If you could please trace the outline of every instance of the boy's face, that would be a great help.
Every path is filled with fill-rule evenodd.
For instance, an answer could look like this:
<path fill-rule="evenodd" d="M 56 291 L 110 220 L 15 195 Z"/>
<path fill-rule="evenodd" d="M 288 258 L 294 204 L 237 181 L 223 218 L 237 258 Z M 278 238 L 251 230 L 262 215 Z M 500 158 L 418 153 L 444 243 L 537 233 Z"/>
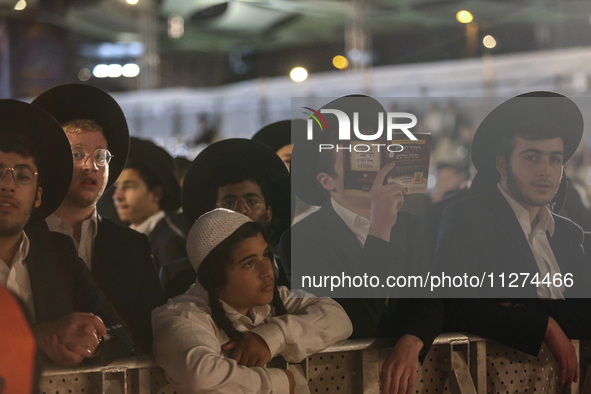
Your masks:
<path fill-rule="evenodd" d="M 81 208 L 86 208 L 95 204 L 102 195 L 105 189 L 108 180 L 109 170 L 108 164 L 102 167 L 98 166 L 93 160 L 92 153 L 99 149 L 108 149 L 107 142 L 102 133 L 100 132 L 83 131 L 80 133 L 66 133 L 72 149 L 82 150 L 86 154 L 91 156 L 80 162 L 74 162 L 72 182 L 66 200 L 72 205 Z"/>
<path fill-rule="evenodd" d="M 320 182 L 323 187 L 330 192 L 332 198 L 333 198 L 340 204 L 348 208 L 349 203 L 353 203 L 357 204 L 360 203 L 365 204 L 370 201 L 370 194 L 360 196 L 358 195 L 349 195 L 345 194 L 344 185 L 344 173 L 343 166 L 344 154 L 343 150 L 339 150 L 339 152 L 334 152 L 335 158 L 334 171 L 336 175 L 335 177 L 325 173 L 319 173 L 317 177 L 317 181 Z M 324 152 L 320 154 L 326 154 Z"/>
<path fill-rule="evenodd" d="M 274 280 L 274 275 L 270 249 L 260 232 L 257 236 L 246 239 L 240 243 L 233 253 L 232 263 L 226 267 L 226 284 L 219 289 L 220 299 L 245 316 L 249 308 L 268 304 L 273 300 Z"/>
<path fill-rule="evenodd" d="M 244 181 L 239 183 L 225 185 L 218 189 L 218 196 L 216 204 L 216 208 L 226 208 L 243 214 L 247 216 L 251 219 L 256 222 L 265 224 L 270 222 L 272 218 L 272 207 L 267 205 L 259 186 L 256 182 L 250 181 Z"/>
<path fill-rule="evenodd" d="M 37 179 L 33 179 L 27 184 L 22 184 L 17 182 L 12 171 L 8 170 L 3 178 L 0 178 L 0 236 L 9 237 L 18 235 L 22 230 L 29 218 L 33 208 L 39 207 L 41 203 L 41 199 L 42 189 L 38 185 Z M 29 166 L 33 172 L 39 172 L 32 157 L 25 157 L 13 152 L 7 153 L 0 151 L 0 166 L 7 168 L 14 168 L 18 166 Z"/>
<path fill-rule="evenodd" d="M 114 203 L 121 221 L 138 225 L 160 210 L 159 203 L 161 197 L 149 189 L 137 170 L 132 168 L 126 168 L 121 173 L 116 183 L 116 190 L 113 196 Z"/>
<path fill-rule="evenodd" d="M 290 172 L 291 158 L 293 148 L 293 144 L 289 144 L 291 145 L 286 145 L 276 151 L 276 153 L 281 159 L 284 163 Z"/>
<path fill-rule="evenodd" d="M 515 147 L 511 154 L 509 163 L 501 155 L 497 159 L 497 168 L 502 176 L 502 185 L 508 190 L 508 194 L 524 207 L 540 207 L 549 204 L 554 196 L 560 184 L 563 166 L 563 142 L 561 138 L 531 141 L 516 137 L 515 142 Z"/>

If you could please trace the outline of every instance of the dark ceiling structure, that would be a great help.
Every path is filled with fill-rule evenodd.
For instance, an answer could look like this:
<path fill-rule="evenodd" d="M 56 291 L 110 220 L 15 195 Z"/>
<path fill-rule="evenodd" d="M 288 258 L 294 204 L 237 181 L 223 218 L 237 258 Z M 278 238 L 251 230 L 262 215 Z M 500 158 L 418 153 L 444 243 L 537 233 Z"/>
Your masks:
<path fill-rule="evenodd" d="M 305 66 L 310 72 L 333 70 L 332 59 L 335 55 L 348 55 L 346 38 L 355 22 L 363 21 L 363 28 L 369 38 L 367 65 L 373 66 L 442 60 L 481 55 L 486 52 L 505 53 L 574 46 L 591 46 L 591 2 L 587 0 L 353 0 L 242 0 L 238 1 L 196 0 L 26 0 L 26 8 L 21 11 L 14 10 L 16 4 L 25 0 L 0 0 L 0 14 L 13 36 L 12 43 L 31 33 L 23 27 L 38 24 L 57 30 L 53 34 L 58 41 L 64 39 L 68 55 L 67 79 L 76 81 L 83 69 L 91 70 L 99 63 L 134 61 L 146 47 L 141 24 L 147 22 L 142 13 L 148 1 L 153 5 L 151 28 L 155 35 L 159 60 L 159 86 L 213 86 L 253 78 L 287 75 L 293 66 Z M 129 80 L 102 79 L 95 84 L 113 90 L 137 89 L 137 84 Z M 459 10 L 468 10 L 474 17 L 471 30 L 455 19 Z M 482 38 L 492 34 L 498 46 L 488 50 L 482 44 Z M 470 33 L 478 45 L 470 49 Z"/>

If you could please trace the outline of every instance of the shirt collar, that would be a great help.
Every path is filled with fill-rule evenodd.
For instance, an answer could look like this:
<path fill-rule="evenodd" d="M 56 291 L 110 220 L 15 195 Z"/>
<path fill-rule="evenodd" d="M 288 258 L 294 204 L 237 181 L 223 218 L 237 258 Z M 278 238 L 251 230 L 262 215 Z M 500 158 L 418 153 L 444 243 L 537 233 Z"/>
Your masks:
<path fill-rule="evenodd" d="M 549 232 L 550 236 L 553 236 L 555 225 L 554 219 L 548 207 L 544 206 L 545 207 L 540 207 L 540 209 L 537 216 L 539 221 L 536 227 Z M 529 212 L 514 199 L 502 188 L 500 184 L 497 184 L 497 186 L 503 196 L 509 204 L 514 212 L 518 219 L 520 218 L 527 218 L 527 222 L 529 223 Z"/>
<path fill-rule="evenodd" d="M 13 260 L 9 266 L 10 267 L 14 267 L 14 265 L 20 262 L 24 267 L 26 264 L 25 260 L 28 255 L 30 242 L 25 232 L 26 231 L 22 231 L 22 236 L 18 251 L 17 252 L 14 257 Z"/>
<path fill-rule="evenodd" d="M 23 230 L 23 238 L 19 249 L 20 257 L 23 262 L 23 265 L 26 265 L 25 260 L 28 255 L 30 242 L 25 232 Z"/>
<path fill-rule="evenodd" d="M 50 231 L 63 233 L 64 234 L 73 234 L 73 229 L 66 223 L 62 220 L 54 213 L 46 218 L 46 222 L 48 227 Z M 96 207 L 89 218 L 83 222 L 83 225 L 88 222 L 88 228 L 90 232 L 93 239 L 96 237 L 98 230 L 98 217 Z"/>
<path fill-rule="evenodd" d="M 141 233 L 148 235 L 152 232 L 155 227 L 166 215 L 164 211 L 160 210 L 155 214 L 151 216 L 139 225 L 135 225 L 131 224 L 129 227 Z"/>
<path fill-rule="evenodd" d="M 351 211 L 339 204 L 331 197 L 331 202 L 332 206 L 336 213 L 340 216 L 347 226 L 353 231 L 356 225 L 356 219 L 359 223 L 360 220 L 362 223 L 366 222 L 370 223 L 367 219 Z"/>

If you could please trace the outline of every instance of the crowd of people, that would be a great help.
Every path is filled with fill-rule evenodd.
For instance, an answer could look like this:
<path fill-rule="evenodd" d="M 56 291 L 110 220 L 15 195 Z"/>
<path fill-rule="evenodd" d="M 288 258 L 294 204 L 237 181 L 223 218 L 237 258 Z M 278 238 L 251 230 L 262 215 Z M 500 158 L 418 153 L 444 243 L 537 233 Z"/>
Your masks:
<path fill-rule="evenodd" d="M 578 380 L 578 359 L 570 339 L 591 339 L 591 301 L 586 293 L 591 273 L 580 216 L 574 208 L 558 214 L 572 198 L 563 169 L 580 144 L 584 128 L 580 110 L 569 98 L 552 92 L 533 92 L 512 98 L 495 108 L 478 127 L 471 148 L 475 177 L 468 183 L 452 179 L 455 166 L 441 165 L 442 184 L 454 184 L 431 205 L 421 210 L 422 218 L 404 209 L 406 190 L 400 184 L 386 182 L 395 162 L 376 170 L 370 192 L 351 195 L 344 186 L 344 149 L 318 152 L 319 142 L 343 148 L 350 142 L 338 140 L 338 125 L 330 124 L 311 141 L 304 138 L 307 122 L 286 120 L 264 127 L 250 139 L 230 139 L 212 143 L 182 169 L 166 151 L 149 141 L 130 137 L 123 111 L 110 95 L 89 85 L 69 84 L 50 89 L 28 104 L 16 100 L 0 99 L 0 334 L 0 385 L 9 393 L 33 392 L 42 367 L 53 362 L 66 367 L 108 363 L 127 356 L 153 355 L 178 393 L 308 393 L 308 382 L 296 364 L 286 369 L 265 367 L 277 355 L 293 363 L 347 338 L 393 338 L 395 342 L 381 366 L 381 393 L 412 393 L 417 371 L 436 337 L 443 331 L 467 332 L 492 339 L 534 356 L 545 343 L 559 363 L 559 382 L 566 387 Z M 474 276 L 483 272 L 528 273 L 541 277 L 571 274 L 575 285 L 552 281 L 525 282 L 518 291 L 499 293 L 442 291 L 427 297 L 380 291 L 373 294 L 349 292 L 333 298 L 319 297 L 300 289 L 302 267 L 310 266 L 327 275 L 339 273 L 411 274 L 420 269 Z M 324 108 L 353 111 L 346 98 L 339 98 Z M 384 111 L 373 98 L 355 96 Z"/>

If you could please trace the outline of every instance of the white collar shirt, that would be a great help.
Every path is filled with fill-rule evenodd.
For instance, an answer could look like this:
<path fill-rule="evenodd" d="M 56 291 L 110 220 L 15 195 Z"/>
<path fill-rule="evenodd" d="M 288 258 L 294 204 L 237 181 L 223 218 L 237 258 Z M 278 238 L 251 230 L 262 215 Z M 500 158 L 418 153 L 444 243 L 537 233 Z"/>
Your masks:
<path fill-rule="evenodd" d="M 79 255 L 86 264 L 89 270 L 91 270 L 92 260 L 92 255 L 94 248 L 94 240 L 98 232 L 98 217 L 96 209 L 95 209 L 89 218 L 82 223 L 82 227 L 80 241 L 79 243 L 74 239 L 72 227 L 60 219 L 55 213 L 46 218 L 46 222 L 50 231 L 61 233 L 68 236 L 73 240 Z"/>
<path fill-rule="evenodd" d="M 527 240 L 536 261 L 539 271 L 539 285 L 537 289 L 538 296 L 541 298 L 556 299 L 564 299 L 563 293 L 565 289 L 563 284 L 560 287 L 550 286 L 541 282 L 547 282 L 554 283 L 553 278 L 561 272 L 546 235 L 546 231 L 552 237 L 554 233 L 555 223 L 551 213 L 548 207 L 541 207 L 537 216 L 538 222 L 532 230 L 531 226 L 529 212 L 508 194 L 503 189 L 500 185 L 496 185 L 511 207 L 515 214 Z"/>
<path fill-rule="evenodd" d="M 353 232 L 360 242 L 363 247 L 365 243 L 370 229 L 370 221 L 364 217 L 361 216 L 351 211 L 337 203 L 332 197 L 331 202 L 333 208 L 337 214 L 345 223 L 349 229 Z"/>
<path fill-rule="evenodd" d="M 230 340 L 226 333 L 213 321 L 206 291 L 197 282 L 184 294 L 169 300 L 167 304 L 157 308 L 151 313 L 154 336 L 153 352 L 158 364 L 163 367 L 170 383 L 180 392 L 214 391 L 219 394 L 250 393 L 264 394 L 285 393 L 289 391 L 288 381 L 284 372 L 276 368 L 244 367 L 228 357 L 230 353 L 222 351 L 221 346 Z M 278 292 L 288 313 L 277 317 L 269 304 L 250 308 L 247 316 L 241 314 L 224 302 L 221 302 L 227 317 L 238 332 L 250 331 L 260 336 L 268 346 L 272 357 L 282 355 L 286 361 L 295 363 L 349 336 L 353 329 L 347 315 L 339 304 L 328 298 L 317 298 L 305 292 L 290 292 L 286 287 L 279 287 Z M 295 393 L 309 393 L 307 379 L 301 374 L 293 370 L 296 381 Z"/>
<path fill-rule="evenodd" d="M 0 284 L 2 284 L 20 299 L 24 304 L 28 311 L 31 318 L 34 318 L 34 306 L 29 274 L 25 260 L 29 251 L 29 240 L 23 230 L 22 239 L 18 250 L 14 257 L 11 267 L 6 262 L 0 259 Z"/>
<path fill-rule="evenodd" d="M 149 235 L 160 221 L 166 217 L 165 211 L 161 210 L 155 214 L 151 216 L 142 223 L 138 225 L 131 224 L 129 227 L 137 231 L 146 235 Z"/>

